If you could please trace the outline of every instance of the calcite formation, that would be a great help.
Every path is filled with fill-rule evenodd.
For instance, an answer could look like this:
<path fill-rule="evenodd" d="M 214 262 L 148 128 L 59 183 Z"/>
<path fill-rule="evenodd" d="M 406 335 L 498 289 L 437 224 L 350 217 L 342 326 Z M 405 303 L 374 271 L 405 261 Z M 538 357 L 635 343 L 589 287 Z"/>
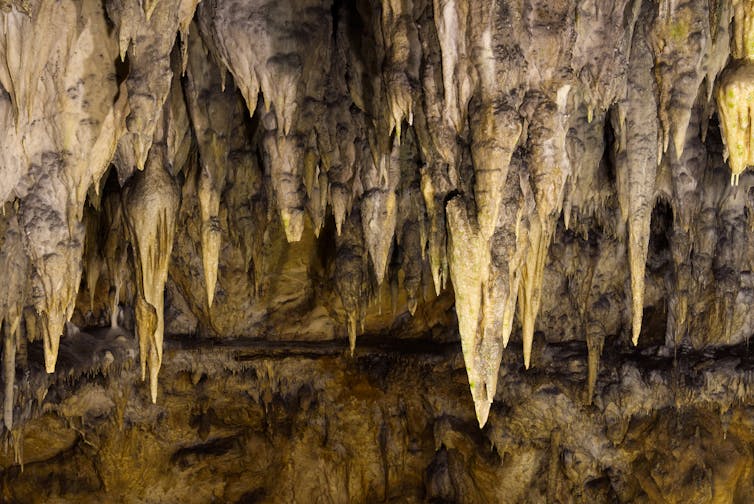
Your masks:
<path fill-rule="evenodd" d="M 750 0 L 151 0 L 5 0 L 0 2 L 0 247 L 4 439 L 18 459 L 4 464 L 6 498 L 26 500 L 24 484 L 6 479 L 22 456 L 42 467 L 79 439 L 102 456 L 96 483 L 125 495 L 138 477 L 116 473 L 126 466 L 164 490 L 149 470 L 129 466 L 127 449 L 162 460 L 156 450 L 177 449 L 168 462 L 185 468 L 207 451 L 222 457 L 244 447 L 270 451 L 282 447 L 275 428 L 301 428 L 301 440 L 289 460 L 268 456 L 292 478 L 318 456 L 354 458 L 347 433 L 377 439 L 363 466 L 337 469 L 271 495 L 271 478 L 258 488 L 214 488 L 213 499 L 242 499 L 368 501 L 405 495 L 439 501 L 527 500 L 514 486 L 540 479 L 539 497 L 556 500 L 747 501 L 752 497 L 751 374 L 746 344 L 753 331 L 754 178 L 746 169 L 754 163 L 754 3 Z M 722 449 L 736 462 L 679 463 L 686 480 L 658 473 L 672 447 L 672 423 L 660 414 L 673 408 L 697 427 L 684 450 Z M 204 444 L 195 452 L 174 435 L 149 431 L 149 448 L 128 436 L 166 414 L 181 436 L 180 401 L 192 404 L 191 420 Z M 459 371 L 472 399 L 453 407 Z M 224 393 L 259 406 L 245 417 Z M 186 497 L 166 491 L 135 499 L 179 501 Z M 380 359 L 415 352 L 406 368 Z M 263 424 L 269 440 L 240 436 Z M 60 430 L 58 443 L 46 443 L 41 431 Z M 734 442 L 706 437 L 699 429 L 715 435 L 732 431 Z M 509 462 L 515 470 L 503 482 L 496 471 Z M 496 454 L 484 455 L 480 435 L 488 437 Z M 329 456 L 305 451 L 305 443 L 318 443 Z M 404 475 L 423 464 L 423 482 Z M 644 435 L 668 447 L 639 446 Z M 448 391 L 423 374 L 437 372 Z M 134 382 L 149 377 L 149 393 Z M 254 375 L 245 387 L 237 376 Z"/>

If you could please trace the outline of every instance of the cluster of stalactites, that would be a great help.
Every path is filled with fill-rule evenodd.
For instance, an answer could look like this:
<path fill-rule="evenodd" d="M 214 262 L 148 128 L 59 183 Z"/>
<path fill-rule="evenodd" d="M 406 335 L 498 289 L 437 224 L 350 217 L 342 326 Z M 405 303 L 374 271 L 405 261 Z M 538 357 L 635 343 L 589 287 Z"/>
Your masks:
<path fill-rule="evenodd" d="M 180 164 L 176 151 L 187 151 L 188 122 L 173 119 L 170 92 L 175 72 L 170 67 L 177 30 L 185 40 L 188 22 L 193 18 L 196 1 L 153 2 L 144 10 L 138 1 L 106 2 L 85 0 L 59 2 L 31 1 L 22 10 L 14 4 L 0 13 L 0 127 L 4 139 L 0 175 L 0 196 L 5 203 L 15 200 L 11 211 L 4 207 L 3 276 L 11 281 L 8 291 L 13 299 L 0 307 L 0 318 L 5 319 L 6 426 L 12 425 L 13 342 L 19 340 L 18 306 L 33 305 L 34 321 L 24 325 L 29 340 L 41 333 L 47 373 L 55 372 L 61 335 L 74 312 L 82 271 L 86 270 L 86 283 L 94 287 L 104 272 L 111 282 L 112 325 L 117 325 L 117 305 L 122 299 L 125 270 L 136 269 L 126 264 L 124 217 L 132 225 L 146 209 L 138 210 L 139 198 L 125 196 L 126 215 L 119 197 L 102 200 L 100 193 L 108 167 L 114 162 L 123 180 L 154 157 L 155 172 L 169 163 Z M 146 272 L 139 294 L 159 307 L 158 322 L 162 319 L 162 289 L 153 288 L 152 270 L 167 271 L 163 264 L 169 259 L 173 236 L 161 227 L 156 234 L 165 244 L 154 252 L 164 255 L 156 265 L 144 260 L 138 269 Z M 135 223 L 130 238 L 135 247 L 140 236 L 149 233 L 150 226 L 170 224 L 170 215 Z M 119 85 L 114 64 L 128 54 L 128 76 Z M 155 355 L 161 357 L 161 332 L 143 336 L 156 344 Z M 100 229 L 92 209 L 108 218 L 108 229 Z M 163 144 L 153 156 L 152 141 Z M 143 245 L 153 251 L 154 237 Z M 157 184 L 150 190 L 163 193 Z M 157 155 L 167 149 L 169 156 Z"/>
<path fill-rule="evenodd" d="M 8 288 L 20 305 L 32 304 L 40 320 L 47 372 L 54 372 L 60 337 L 73 312 L 80 279 L 84 236 L 83 209 L 89 188 L 98 184 L 112 158 L 126 114 L 127 101 L 125 91 L 112 77 L 117 47 L 100 2 L 86 0 L 81 2 L 30 2 L 21 11 L 15 6 L 0 13 L 2 24 L 0 31 L 0 127 L 4 141 L 0 166 L 0 196 L 4 203 L 15 199 L 11 220 L 19 227 L 24 256 L 28 258 L 28 267 L 23 270 L 23 279 Z M 18 326 L 5 309 L 1 315 L 14 327 Z"/>
<path fill-rule="evenodd" d="M 207 310 L 214 306 L 221 247 L 223 190 L 231 174 L 228 157 L 233 137 L 245 129 L 228 119 L 237 107 L 236 86 L 259 125 L 254 140 L 270 182 L 270 194 L 288 242 L 299 241 L 308 225 L 318 236 L 331 212 L 337 233 L 334 280 L 352 351 L 368 297 L 387 280 L 393 292 L 402 278 L 410 312 L 416 309 L 426 262 L 437 294 L 452 280 L 464 358 L 480 425 L 485 424 L 495 392 L 502 351 L 512 334 L 516 313 L 522 327 L 523 363 L 528 369 L 550 247 L 561 215 L 566 226 L 579 226 L 579 217 L 610 219 L 628 249 L 633 340 L 636 344 L 641 330 L 651 217 L 661 164 L 687 162 L 693 111 L 699 95 L 709 95 L 729 52 L 727 29 L 735 15 L 734 62 L 720 82 L 717 100 L 734 181 L 750 162 L 751 59 L 752 0 L 739 0 L 710 12 L 708 2 L 643 2 L 615 0 L 610 10 L 595 2 L 580 2 L 577 15 L 563 3 L 531 11 L 512 1 L 503 10 L 478 0 L 338 2 L 335 9 L 328 0 L 216 0 L 118 1 L 82 0 L 85 17 L 65 2 L 36 2 L 32 15 L 14 9 L 2 15 L 0 125 L 8 146 L 2 155 L 0 198 L 19 200 L 17 221 L 36 288 L 33 303 L 43 322 L 47 370 L 54 371 L 59 337 L 72 312 L 83 268 L 92 296 L 102 271 L 112 281 L 111 313 L 122 298 L 127 254 L 117 238 L 126 236 L 133 248 L 133 293 L 143 377 L 149 369 L 152 400 L 156 399 L 158 371 L 162 362 L 163 296 L 181 198 L 176 178 L 195 144 L 199 159 L 195 186 L 202 230 L 200 241 Z M 124 188 L 119 198 L 91 197 L 110 220 L 104 244 L 91 240 L 97 228 L 81 224 L 88 191 L 96 193 L 111 161 Z M 610 190 L 600 173 L 606 119 L 613 123 L 616 180 Z M 592 387 L 605 335 L 584 308 Z M 614 191 L 621 215 L 606 217 L 598 210 Z M 113 61 L 127 62 L 128 72 L 118 86 Z M 690 247 L 678 244 L 679 258 Z M 706 78 L 708 93 L 699 93 Z"/>

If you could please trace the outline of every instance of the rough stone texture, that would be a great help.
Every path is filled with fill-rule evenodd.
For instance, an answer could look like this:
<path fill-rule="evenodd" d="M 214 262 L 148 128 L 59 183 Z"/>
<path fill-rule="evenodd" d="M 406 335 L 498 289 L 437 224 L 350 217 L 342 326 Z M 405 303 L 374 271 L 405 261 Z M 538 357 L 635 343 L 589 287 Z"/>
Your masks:
<path fill-rule="evenodd" d="M 748 338 L 753 333 L 754 179 L 751 174 L 754 4 L 751 0 L 495 0 L 143 0 L 2 0 L 0 8 L 0 247 L 3 424 L 2 501 L 49 502 L 377 502 L 751 502 L 754 498 L 754 408 Z"/>

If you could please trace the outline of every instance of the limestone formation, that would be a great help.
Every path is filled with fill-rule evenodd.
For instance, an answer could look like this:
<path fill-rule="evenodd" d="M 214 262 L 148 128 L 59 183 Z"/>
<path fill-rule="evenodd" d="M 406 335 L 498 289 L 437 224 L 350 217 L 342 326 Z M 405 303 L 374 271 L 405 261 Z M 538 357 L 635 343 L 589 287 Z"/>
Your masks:
<path fill-rule="evenodd" d="M 748 502 L 754 499 L 750 336 L 754 331 L 754 175 L 754 0 L 58 0 L 0 0 L 0 246 L 3 421 L 2 439 L 31 475 L 16 479 L 16 460 L 3 459 L 1 501 L 85 501 L 84 492 L 136 501 L 407 502 L 607 501 Z M 97 460 L 75 488 L 48 483 L 84 459 Z M 207 484 L 191 496 L 178 487 L 194 480 Z M 133 453 L 156 466 L 134 462 Z"/>

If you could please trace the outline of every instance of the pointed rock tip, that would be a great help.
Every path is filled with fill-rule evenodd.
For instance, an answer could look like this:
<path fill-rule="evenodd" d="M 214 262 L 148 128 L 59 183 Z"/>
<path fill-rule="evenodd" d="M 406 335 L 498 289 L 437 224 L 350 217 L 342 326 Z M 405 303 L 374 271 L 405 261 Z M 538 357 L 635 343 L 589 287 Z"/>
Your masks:
<path fill-rule="evenodd" d="M 51 350 L 45 349 L 44 355 L 45 361 L 45 368 L 47 374 L 52 374 L 55 372 L 57 356 L 57 347 Z"/>
<path fill-rule="evenodd" d="M 349 345 L 350 355 L 352 358 L 355 349 L 356 337 L 356 320 L 355 316 L 349 314 L 347 317 L 348 319 L 348 331 Z"/>
<path fill-rule="evenodd" d="M 479 423 L 480 429 L 484 427 L 487 421 L 492 402 L 484 399 L 474 399 L 476 417 Z"/>
<path fill-rule="evenodd" d="M 633 346 L 637 346 L 639 338 L 641 332 L 642 322 L 642 313 L 634 316 L 633 324 L 632 329 L 632 342 Z"/>
<path fill-rule="evenodd" d="M 385 253 L 381 251 L 369 249 L 369 254 L 372 260 L 373 270 L 374 271 L 378 286 L 381 286 L 386 275 L 387 269 L 387 257 L 388 253 Z"/>
<path fill-rule="evenodd" d="M 155 362 L 150 362 L 150 394 L 152 403 L 156 405 L 158 390 L 158 386 L 159 364 Z"/>

